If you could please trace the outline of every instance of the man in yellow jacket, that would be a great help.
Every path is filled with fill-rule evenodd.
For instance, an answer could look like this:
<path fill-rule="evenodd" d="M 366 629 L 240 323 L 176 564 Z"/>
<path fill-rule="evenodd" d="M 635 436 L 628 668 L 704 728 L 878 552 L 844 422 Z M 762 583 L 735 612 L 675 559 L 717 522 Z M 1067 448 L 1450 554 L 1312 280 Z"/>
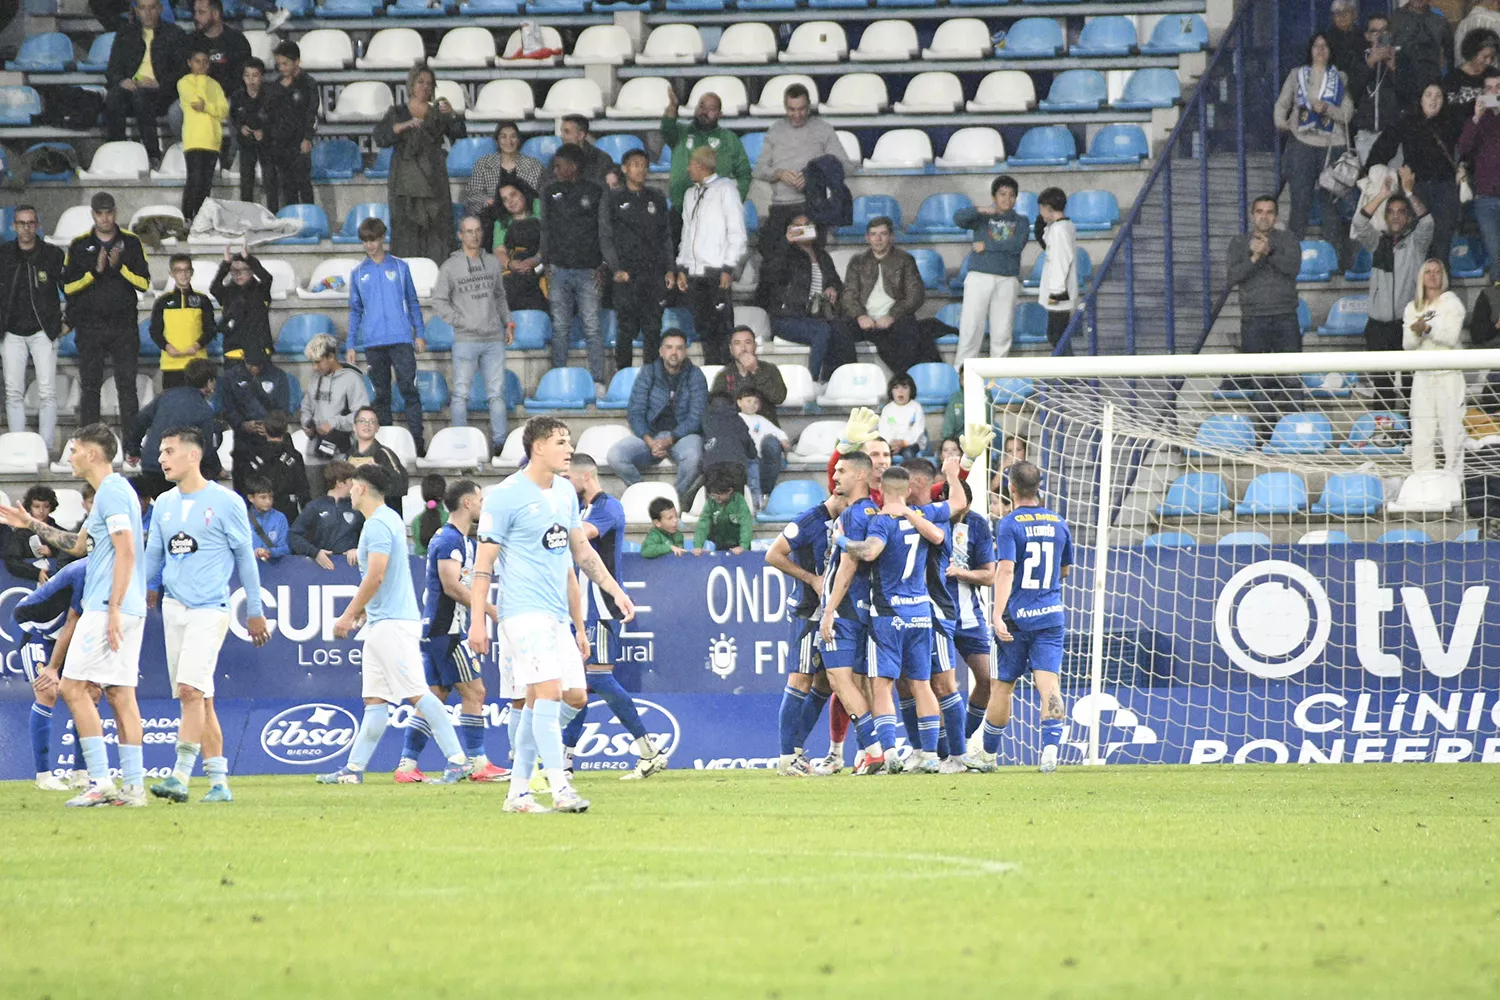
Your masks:
<path fill-rule="evenodd" d="M 219 83 L 209 75 L 210 57 L 201 42 L 194 42 L 188 56 L 189 73 L 178 80 L 177 88 L 183 119 L 182 139 L 187 175 L 182 197 L 182 212 L 190 225 L 202 204 L 211 192 L 214 173 L 218 165 L 223 122 L 229 112 L 228 101 Z"/>
<path fill-rule="evenodd" d="M 207 359 L 207 345 L 215 337 L 216 329 L 213 307 L 209 296 L 194 291 L 191 286 L 193 259 L 187 254 L 174 254 L 169 261 L 174 284 L 172 290 L 157 299 L 153 307 L 149 334 L 161 350 L 162 390 L 185 384 L 185 369 L 193 359 Z"/>

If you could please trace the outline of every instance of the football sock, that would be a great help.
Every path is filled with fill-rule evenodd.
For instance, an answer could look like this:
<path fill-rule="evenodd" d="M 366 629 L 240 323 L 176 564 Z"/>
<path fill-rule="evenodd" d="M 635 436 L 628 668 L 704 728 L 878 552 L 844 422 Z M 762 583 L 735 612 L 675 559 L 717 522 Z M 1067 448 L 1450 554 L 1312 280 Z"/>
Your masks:
<path fill-rule="evenodd" d="M 998 754 L 1005 727 L 994 725 L 986 720 L 982 727 L 984 752 L 991 755 Z"/>
<path fill-rule="evenodd" d="M 119 749 L 121 768 L 121 785 L 128 787 L 142 786 L 144 778 L 143 749 L 141 745 L 132 745 L 120 744 Z"/>
<path fill-rule="evenodd" d="M 939 705 L 942 715 L 944 731 L 946 735 L 946 748 L 948 756 L 959 757 L 963 755 L 966 748 L 967 734 L 965 722 L 965 703 L 962 695 L 956 691 L 940 700 Z"/>
<path fill-rule="evenodd" d="M 576 748 L 583 735 L 587 721 L 588 713 L 586 709 L 577 712 L 567 724 L 563 727 L 562 740 L 565 748 L 570 747 Z"/>
<path fill-rule="evenodd" d="M 795 734 L 795 747 L 805 747 L 809 738 L 830 698 L 830 693 L 820 693 L 814 689 L 808 692 L 804 704 L 804 709 Z"/>
<path fill-rule="evenodd" d="M 200 744 L 181 742 L 177 742 L 176 760 L 173 775 L 185 785 L 189 783 L 201 748 Z"/>
<path fill-rule="evenodd" d="M 639 739 L 647 736 L 647 731 L 631 696 L 611 673 L 595 672 L 588 675 L 588 688 L 600 697 L 614 714 L 619 723 L 635 738 Z"/>
<path fill-rule="evenodd" d="M 51 772 L 50 743 L 53 709 L 34 702 L 29 717 L 29 734 L 34 756 L 35 770 L 38 775 Z"/>
<path fill-rule="evenodd" d="M 462 732 L 465 751 L 469 759 L 473 760 L 485 757 L 485 720 L 483 714 L 460 714 L 460 728 Z"/>
<path fill-rule="evenodd" d="M 80 737 L 78 742 L 84 758 L 86 768 L 92 782 L 103 784 L 111 784 L 105 739 L 101 736 L 95 737 Z"/>
<path fill-rule="evenodd" d="M 204 771 L 210 782 L 211 787 L 216 786 L 227 786 L 227 775 L 228 771 L 227 758 L 222 756 L 204 758 Z"/>
<path fill-rule="evenodd" d="M 874 725 L 876 738 L 883 751 L 891 751 L 896 748 L 897 740 L 897 730 L 896 725 L 897 717 L 893 714 L 874 716 Z"/>
<path fill-rule="evenodd" d="M 362 721 L 351 750 L 348 766 L 351 770 L 364 772 L 388 724 L 389 706 L 383 702 L 377 704 L 365 706 Z"/>
<path fill-rule="evenodd" d="M 402 765 L 409 763 L 414 767 L 432 735 L 431 728 L 425 719 L 419 714 L 414 714 L 409 718 L 405 733 L 405 739 L 401 756 Z"/>
<path fill-rule="evenodd" d="M 513 765 L 509 795 L 530 794 L 530 780 L 536 763 L 537 751 L 533 735 L 533 711 L 529 708 L 518 711 L 512 707 L 512 716 L 517 719 L 513 731 Z"/>
<path fill-rule="evenodd" d="M 834 743 L 843 744 L 846 740 L 851 718 L 846 708 L 839 699 L 835 698 L 831 701 L 829 729 L 830 733 L 830 742 Z"/>
<path fill-rule="evenodd" d="M 1041 726 L 1042 744 L 1044 748 L 1049 746 L 1060 747 L 1063 733 L 1063 721 L 1059 719 L 1042 720 Z"/>
<path fill-rule="evenodd" d="M 942 718 L 939 714 L 933 716 L 919 717 L 916 722 L 919 735 L 919 745 L 924 754 L 936 753 L 942 724 Z"/>
<path fill-rule="evenodd" d="M 559 703 L 559 717 L 560 729 L 566 729 L 576 718 L 584 713 L 584 709 L 576 708 L 564 701 Z"/>
<path fill-rule="evenodd" d="M 464 763 L 466 758 L 449 714 L 441 700 L 429 690 L 416 704 L 416 708 L 431 729 L 435 740 L 449 763 Z"/>
<path fill-rule="evenodd" d="M 806 707 L 807 693 L 790 685 L 784 687 L 778 718 L 780 753 L 784 757 L 794 754 L 798 744 L 798 736 L 803 713 Z"/>
<path fill-rule="evenodd" d="M 511 705 L 507 714 L 507 733 L 510 750 L 510 755 L 513 763 L 518 757 L 517 752 L 522 710 Z"/>
<path fill-rule="evenodd" d="M 868 713 L 853 719 L 856 732 L 857 739 L 861 748 L 879 750 L 880 746 L 873 717 Z M 839 743 L 840 749 L 843 743 Z"/>
<path fill-rule="evenodd" d="M 544 772 L 554 793 L 567 786 L 567 779 L 563 769 L 564 761 L 559 720 L 561 703 L 556 701 L 538 700 L 533 707 L 533 725 L 537 752 L 541 759 Z"/>
<path fill-rule="evenodd" d="M 918 727 L 918 720 L 915 697 L 899 699 L 899 711 L 905 733 L 909 743 L 913 748 L 921 745 L 921 738 Z"/>
<path fill-rule="evenodd" d="M 987 707 L 970 704 L 966 710 L 964 730 L 966 739 L 971 737 L 983 725 Z"/>

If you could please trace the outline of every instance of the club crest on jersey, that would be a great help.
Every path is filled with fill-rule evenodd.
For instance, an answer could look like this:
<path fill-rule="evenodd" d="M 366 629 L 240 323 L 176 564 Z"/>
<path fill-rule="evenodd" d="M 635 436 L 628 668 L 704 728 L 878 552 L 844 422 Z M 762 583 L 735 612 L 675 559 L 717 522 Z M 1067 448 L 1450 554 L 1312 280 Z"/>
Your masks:
<path fill-rule="evenodd" d="M 543 540 L 543 547 L 548 551 L 556 551 L 565 547 L 568 543 L 568 531 L 559 524 L 555 524 L 544 533 Z"/>
<path fill-rule="evenodd" d="M 346 523 L 352 524 L 354 520 L 354 512 L 350 511 L 343 512 L 343 517 Z"/>

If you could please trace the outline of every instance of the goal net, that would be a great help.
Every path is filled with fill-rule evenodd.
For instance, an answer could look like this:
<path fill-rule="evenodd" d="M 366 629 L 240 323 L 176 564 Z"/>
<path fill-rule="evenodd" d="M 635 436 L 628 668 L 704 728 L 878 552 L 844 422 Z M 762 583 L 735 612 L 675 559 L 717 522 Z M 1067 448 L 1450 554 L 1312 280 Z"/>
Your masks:
<path fill-rule="evenodd" d="M 1500 351 L 1451 352 L 995 359 L 968 362 L 964 380 L 967 420 L 987 412 L 996 432 L 995 445 L 970 482 L 987 483 L 992 517 L 1003 509 L 1001 469 L 1020 455 L 1040 466 L 1045 502 L 1073 529 L 1075 566 L 1064 583 L 1068 635 L 1061 678 L 1069 712 L 1064 760 L 1076 763 L 1170 763 L 1500 761 L 1500 607 L 1500 471 Z M 1040 747 L 1035 689 L 1019 684 L 1004 756 L 1009 763 L 1033 764 Z"/>

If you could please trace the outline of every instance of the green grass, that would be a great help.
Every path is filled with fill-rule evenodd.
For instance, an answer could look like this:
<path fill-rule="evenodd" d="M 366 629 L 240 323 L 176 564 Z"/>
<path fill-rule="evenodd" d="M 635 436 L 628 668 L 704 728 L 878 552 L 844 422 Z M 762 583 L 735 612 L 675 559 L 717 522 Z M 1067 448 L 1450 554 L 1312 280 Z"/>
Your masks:
<path fill-rule="evenodd" d="M 307 777 L 238 779 L 234 805 L 76 811 L 20 782 L 0 786 L 0 998 L 159 997 L 732 997 L 998 997 L 1493 997 L 1500 993 L 1500 782 L 1487 766 L 1371 766 L 1068 769 L 1050 777 L 1019 770 L 988 776 L 783 780 L 764 772 L 674 772 L 642 784 L 583 778 L 595 810 L 586 816 L 504 816 L 501 787 L 393 787 L 382 774 L 363 787 L 317 787 Z"/>

